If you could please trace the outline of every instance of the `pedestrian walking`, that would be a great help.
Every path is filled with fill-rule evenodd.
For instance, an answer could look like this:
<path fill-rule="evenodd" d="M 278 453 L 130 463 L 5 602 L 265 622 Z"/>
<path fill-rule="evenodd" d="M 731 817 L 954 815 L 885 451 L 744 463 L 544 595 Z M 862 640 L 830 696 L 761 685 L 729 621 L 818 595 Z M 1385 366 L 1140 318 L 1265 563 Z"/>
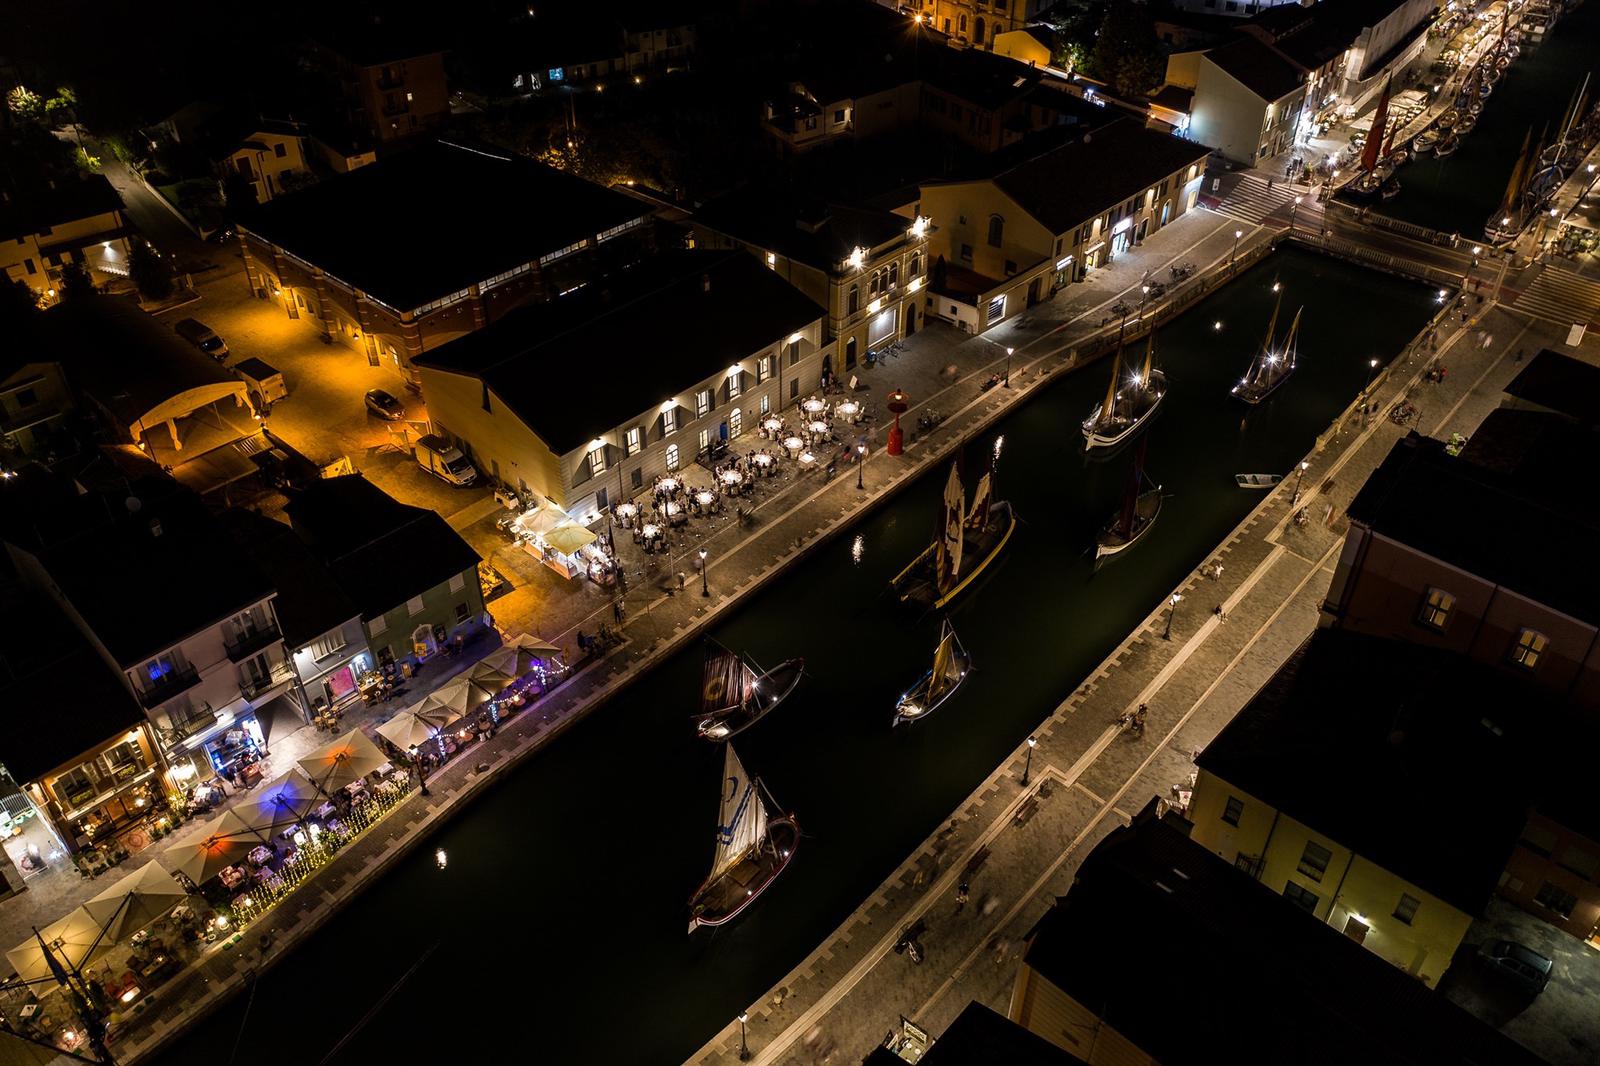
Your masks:
<path fill-rule="evenodd" d="M 965 907 L 969 899 L 969 886 L 967 882 L 963 882 L 958 885 L 956 896 L 956 913 L 959 914 Z"/>
<path fill-rule="evenodd" d="M 677 575 L 677 591 L 681 592 L 685 589 L 686 575 L 683 571 L 679 571 Z"/>
<path fill-rule="evenodd" d="M 1222 604 L 1218 604 L 1214 608 L 1213 614 L 1217 619 L 1220 624 L 1225 623 L 1226 618 Z"/>
<path fill-rule="evenodd" d="M 1519 348 L 1516 353 L 1513 361 L 1519 363 L 1523 360 L 1524 350 Z"/>
<path fill-rule="evenodd" d="M 614 619 L 617 625 L 623 625 L 625 610 L 621 598 L 613 599 L 613 607 Z"/>

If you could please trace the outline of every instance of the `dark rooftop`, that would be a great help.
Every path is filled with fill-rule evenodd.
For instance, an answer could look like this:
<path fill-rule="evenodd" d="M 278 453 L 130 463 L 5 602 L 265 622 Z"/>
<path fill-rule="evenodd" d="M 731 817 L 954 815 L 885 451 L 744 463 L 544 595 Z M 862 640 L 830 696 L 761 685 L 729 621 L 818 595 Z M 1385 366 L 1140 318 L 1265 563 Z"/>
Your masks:
<path fill-rule="evenodd" d="M 18 188 L 8 186 L 0 195 L 0 239 L 10 239 L 39 233 L 43 230 L 98 215 L 123 210 L 122 202 L 109 181 L 101 174 L 84 177 L 57 179 L 46 184 Z"/>
<path fill-rule="evenodd" d="M 266 574 L 236 550 L 198 496 L 165 477 L 157 476 L 130 483 L 124 493 L 69 496 L 34 517 L 35 542 L 23 546 L 39 555 L 49 575 L 84 622 L 118 663 L 129 668 L 272 595 L 273 587 Z"/>
<path fill-rule="evenodd" d="M 649 213 L 639 201 L 531 160 L 439 139 L 261 205 L 247 214 L 243 227 L 400 311 L 410 310 Z"/>
<path fill-rule="evenodd" d="M 420 366 L 481 378 L 517 416 L 557 454 L 565 453 L 649 409 L 683 389 L 819 320 L 824 310 L 744 251 L 698 251 L 666 252 L 559 301 L 520 308 L 487 327 L 438 347 L 417 360 Z M 580 402 L 549 386 L 552 380 L 576 366 L 592 365 L 595 352 L 605 352 L 605 387 L 590 390 Z M 667 322 L 694 323 L 694 329 L 662 328 Z"/>
<path fill-rule="evenodd" d="M 1201 768 L 1469 914 L 1478 914 L 1493 891 L 1522 827 L 1540 777 L 1531 764 L 1531 729 L 1546 729 L 1565 718 L 1558 708 L 1515 680 L 1452 653 L 1325 628 L 1307 640 L 1196 759 Z M 1441 816 L 1441 796 L 1450 796 L 1448 816 Z M 1360 788 L 1332 787 L 1340 782 L 1360 782 Z"/>
<path fill-rule="evenodd" d="M 975 1001 L 968 1004 L 918 1061 L 924 1066 L 1078 1066 L 1085 1060 L 1061 1048 L 981 1003 Z M 903 1066 L 906 1061 L 881 1046 L 864 1060 L 862 1066 Z"/>
<path fill-rule="evenodd" d="M 1241 36 L 1235 40 L 1207 52 L 1205 57 L 1264 101 L 1272 102 L 1291 94 L 1303 85 L 1303 74 L 1297 66 L 1265 44 L 1251 36 Z"/>
<path fill-rule="evenodd" d="M 27 783 L 142 722 L 145 716 L 125 684 L 55 605 L 42 595 L 25 591 L 0 575 L 0 760 L 18 783 Z M 8 561 L 0 555 L 0 569 L 8 569 Z"/>
<path fill-rule="evenodd" d="M 753 186 L 705 204 L 695 215 L 694 223 L 831 274 L 856 246 L 871 249 L 905 236 L 911 221 L 890 211 L 826 203 L 804 196 Z"/>
<path fill-rule="evenodd" d="M 1071 890 L 1040 920 L 1025 957 L 1028 965 L 1164 1066 L 1202 1066 L 1241 1060 L 1240 1039 L 1249 1044 L 1243 1060 L 1317 1066 L 1438 1066 L 1445 1063 L 1474 1063 L 1480 1066 L 1531 1066 L 1542 1061 L 1428 987 L 1204 850 L 1147 809 L 1129 826 L 1116 829 L 1083 861 Z M 1096 1031 L 1067 1031 L 1087 1054 Z M 1181 984 L 1181 991 L 1163 995 L 1164 982 Z M 1241 1021 L 1241 1005 L 1248 1005 L 1248 1021 Z"/>
<path fill-rule="evenodd" d="M 474 567 L 482 558 L 436 512 L 400 503 L 358 474 L 316 480 L 293 495 L 285 509 L 294 527 L 334 577 L 365 620 L 375 617 Z"/>
<path fill-rule="evenodd" d="M 1548 561 L 1588 559 L 1600 539 L 1596 502 L 1590 494 L 1572 491 L 1572 479 L 1559 476 L 1564 471 L 1593 469 L 1600 454 L 1600 442 L 1592 435 L 1570 435 L 1570 449 L 1554 469 L 1516 460 L 1496 470 L 1489 444 L 1505 425 L 1530 413 L 1501 410 L 1492 413 L 1475 435 L 1483 440 L 1455 459 L 1445 454 L 1442 443 L 1413 433 L 1397 443 L 1354 498 L 1348 510 L 1351 519 L 1387 537 L 1584 621 L 1600 622 L 1600 568 L 1592 566 L 1552 566 Z M 1528 551 L 1531 533 L 1536 533 L 1538 551 Z"/>
<path fill-rule="evenodd" d="M 357 66 L 374 66 L 444 52 L 448 47 L 442 39 L 440 29 L 447 22 L 408 14 L 382 15 L 376 12 L 342 11 L 336 8 L 318 18 L 317 38 L 322 45 Z"/>
<path fill-rule="evenodd" d="M 289 525 L 248 510 L 233 509 L 223 513 L 220 519 L 243 553 L 253 560 L 272 580 L 278 592 L 273 605 L 284 640 L 292 651 L 301 648 L 358 615 L 358 610 L 326 566 Z"/>
<path fill-rule="evenodd" d="M 1600 368 L 1551 349 L 1543 349 L 1529 361 L 1503 391 L 1526 403 L 1561 413 L 1589 426 L 1600 425 Z"/>
<path fill-rule="evenodd" d="M 1133 118 L 1122 118 L 994 174 L 995 184 L 1053 232 L 1062 233 L 1187 165 L 1204 161 L 1209 150 L 1204 146 L 1149 129 Z M 1180 190 L 1171 190 L 1175 199 Z"/>

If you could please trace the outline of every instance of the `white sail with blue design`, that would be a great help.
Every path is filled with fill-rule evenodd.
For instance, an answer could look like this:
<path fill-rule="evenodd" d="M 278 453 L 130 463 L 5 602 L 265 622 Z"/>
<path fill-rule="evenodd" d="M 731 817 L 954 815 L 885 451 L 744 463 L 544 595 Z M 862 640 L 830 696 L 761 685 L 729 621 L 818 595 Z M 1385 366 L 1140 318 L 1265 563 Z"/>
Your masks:
<path fill-rule="evenodd" d="M 753 849 L 760 847 L 766 838 L 768 814 L 756 781 L 747 774 L 730 743 L 725 750 L 724 786 L 717 827 L 717 846 L 712 872 L 713 878 L 739 862 Z"/>

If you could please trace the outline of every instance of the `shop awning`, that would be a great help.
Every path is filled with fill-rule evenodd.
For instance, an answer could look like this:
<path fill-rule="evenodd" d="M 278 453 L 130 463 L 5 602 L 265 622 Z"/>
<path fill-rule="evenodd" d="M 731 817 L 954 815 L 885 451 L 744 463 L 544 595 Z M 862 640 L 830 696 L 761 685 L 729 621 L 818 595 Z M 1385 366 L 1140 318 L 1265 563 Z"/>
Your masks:
<path fill-rule="evenodd" d="M 187 897 L 188 893 L 159 862 L 151 861 L 137 871 L 124 878 L 86 903 L 82 909 L 103 929 L 108 942 L 122 943 L 164 915 Z"/>
<path fill-rule="evenodd" d="M 345 735 L 299 760 L 298 765 L 318 788 L 329 794 L 344 786 L 361 780 L 388 762 L 387 756 L 359 729 L 353 729 Z"/>
<path fill-rule="evenodd" d="M 165 852 L 174 860 L 174 870 L 189 878 L 196 885 L 203 884 L 223 869 L 241 862 L 260 841 L 255 832 L 232 810 L 228 810 L 210 827 L 205 835 L 197 840 L 175 845 Z"/>
<path fill-rule="evenodd" d="M 544 536 L 545 541 L 552 549 L 561 554 L 570 556 L 576 554 L 580 549 L 596 540 L 596 535 L 583 526 L 576 523 L 571 523 L 554 528 Z"/>
<path fill-rule="evenodd" d="M 78 970 L 105 954 L 113 944 L 110 938 L 105 936 L 100 924 L 81 906 L 5 953 L 23 983 L 53 980 L 50 956 L 54 957 L 56 964 L 66 971 Z"/>

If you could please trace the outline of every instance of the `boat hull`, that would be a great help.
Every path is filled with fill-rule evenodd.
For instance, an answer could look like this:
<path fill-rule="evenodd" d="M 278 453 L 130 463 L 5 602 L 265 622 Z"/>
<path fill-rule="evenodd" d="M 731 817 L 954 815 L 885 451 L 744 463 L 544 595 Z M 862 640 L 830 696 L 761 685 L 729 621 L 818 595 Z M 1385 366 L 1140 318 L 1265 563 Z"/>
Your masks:
<path fill-rule="evenodd" d="M 799 830 L 792 813 L 768 822 L 768 838 L 756 854 L 701 884 L 690 900 L 691 917 L 688 930 L 692 934 L 697 928 L 722 926 L 734 920 L 761 895 L 791 862 L 799 842 Z"/>
<path fill-rule="evenodd" d="M 1115 422 L 1107 426 L 1094 415 L 1085 420 L 1083 428 L 1086 441 L 1086 451 L 1113 448 L 1125 442 L 1156 415 L 1166 394 L 1167 384 L 1165 376 L 1161 371 L 1153 370 L 1151 374 L 1152 388 L 1145 391 L 1155 394 L 1145 407 L 1124 422 Z"/>
<path fill-rule="evenodd" d="M 1238 474 L 1233 477 L 1238 488 L 1257 490 L 1265 490 L 1273 488 L 1283 480 L 1282 475 L 1270 474 Z"/>
<path fill-rule="evenodd" d="M 1159 486 L 1138 496 L 1135 505 L 1135 523 L 1131 532 L 1125 538 L 1116 528 L 1120 515 L 1114 516 L 1096 537 L 1095 561 L 1120 553 L 1139 541 L 1153 526 L 1162 506 L 1162 493 Z"/>
<path fill-rule="evenodd" d="M 927 610 L 941 608 L 953 600 L 971 584 L 1004 549 L 1016 527 L 1016 517 L 1009 501 L 997 501 L 991 506 L 988 522 L 982 531 L 966 533 L 963 557 L 978 559 L 954 586 L 942 593 L 936 588 L 932 572 L 935 549 L 932 544 L 890 583 L 900 600 Z"/>
<path fill-rule="evenodd" d="M 1293 373 L 1292 367 L 1266 383 L 1255 382 L 1235 386 L 1231 392 L 1235 397 L 1250 405 L 1258 405 L 1270 397 Z"/>
<path fill-rule="evenodd" d="M 897 703 L 892 726 L 908 725 L 928 718 L 959 689 L 971 667 L 971 656 L 961 652 L 955 659 L 960 666 L 960 676 L 935 701 L 926 701 L 924 697 L 934 676 L 932 670 L 928 671 L 913 688 L 903 695 Z"/>
<path fill-rule="evenodd" d="M 794 690 L 803 676 L 804 659 L 796 658 L 781 663 L 756 679 L 757 697 L 755 706 L 740 707 L 713 715 L 706 715 L 697 720 L 697 731 L 701 737 L 716 742 L 722 742 L 740 734 L 777 708 Z"/>

